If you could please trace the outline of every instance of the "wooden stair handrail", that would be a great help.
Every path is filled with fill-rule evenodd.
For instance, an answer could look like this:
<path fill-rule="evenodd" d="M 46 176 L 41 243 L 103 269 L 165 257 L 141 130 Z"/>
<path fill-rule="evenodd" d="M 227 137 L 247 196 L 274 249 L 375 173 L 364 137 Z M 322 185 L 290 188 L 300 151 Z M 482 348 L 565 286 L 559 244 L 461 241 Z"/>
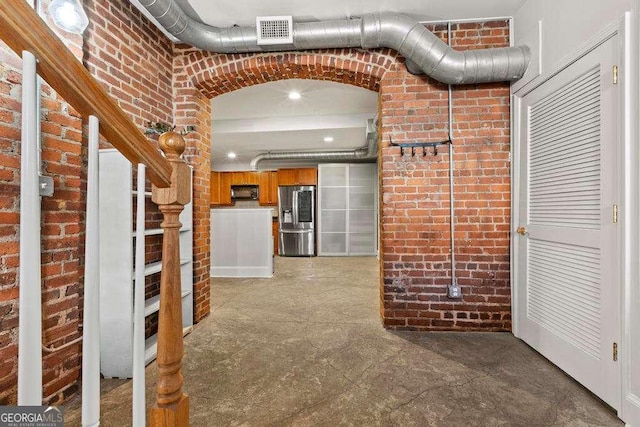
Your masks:
<path fill-rule="evenodd" d="M 21 55 L 23 51 L 29 51 L 36 57 L 38 74 L 77 111 L 86 116 L 93 115 L 99 119 L 101 134 L 133 164 L 144 163 L 150 180 L 156 187 L 165 188 L 170 186 L 172 169 L 169 163 L 162 155 L 148 140 L 90 73 L 28 4 L 25 0 L 2 0 L 0 8 L 0 37 L 16 54 Z"/>

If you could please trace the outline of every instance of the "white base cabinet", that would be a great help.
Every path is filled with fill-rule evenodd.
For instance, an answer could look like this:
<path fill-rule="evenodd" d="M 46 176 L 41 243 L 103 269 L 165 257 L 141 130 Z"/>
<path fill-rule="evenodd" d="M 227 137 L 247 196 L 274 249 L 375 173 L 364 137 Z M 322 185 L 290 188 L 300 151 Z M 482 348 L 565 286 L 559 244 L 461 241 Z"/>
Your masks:
<path fill-rule="evenodd" d="M 101 344 L 101 372 L 105 378 L 132 378 L 133 357 L 134 257 L 134 243 L 135 239 L 133 203 L 136 192 L 133 187 L 133 169 L 131 163 L 115 149 L 100 150 L 99 166 L 100 246 L 100 322 Z M 180 244 L 183 327 L 191 326 L 193 321 L 193 257 L 192 204 L 188 203 L 181 214 Z M 145 360 L 147 364 L 156 358 L 157 334 L 145 340 Z M 159 295 L 145 299 L 145 318 L 159 311 Z M 160 273 L 162 266 L 159 261 L 145 265 L 145 277 Z M 150 236 L 163 234 L 163 229 L 145 229 L 145 236 Z"/>
<path fill-rule="evenodd" d="M 211 209 L 211 277 L 258 277 L 269 278 L 273 276 L 273 251 L 274 247 L 272 231 L 272 209 L 259 208 L 255 209 Z"/>

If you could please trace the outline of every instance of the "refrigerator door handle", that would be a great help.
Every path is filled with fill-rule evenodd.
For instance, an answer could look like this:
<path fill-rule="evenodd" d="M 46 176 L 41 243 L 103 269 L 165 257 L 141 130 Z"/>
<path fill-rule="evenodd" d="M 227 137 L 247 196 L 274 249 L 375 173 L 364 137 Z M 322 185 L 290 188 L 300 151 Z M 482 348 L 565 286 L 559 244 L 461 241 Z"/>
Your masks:
<path fill-rule="evenodd" d="M 295 190 L 293 191 L 292 192 L 292 203 L 293 219 L 293 223 L 297 225 L 299 223 L 298 206 L 298 197 L 299 191 Z"/>
<path fill-rule="evenodd" d="M 314 230 L 313 229 L 301 230 L 290 230 L 280 229 L 279 232 L 285 234 L 298 234 L 313 233 Z"/>

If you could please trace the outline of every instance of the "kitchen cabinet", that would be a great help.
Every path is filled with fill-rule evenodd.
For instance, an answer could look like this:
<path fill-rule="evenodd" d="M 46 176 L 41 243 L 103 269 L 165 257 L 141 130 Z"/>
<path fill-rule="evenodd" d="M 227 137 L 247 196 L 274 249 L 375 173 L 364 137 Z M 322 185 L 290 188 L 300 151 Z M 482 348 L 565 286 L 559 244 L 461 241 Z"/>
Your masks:
<path fill-rule="evenodd" d="M 211 205 L 220 205 L 220 172 L 211 171 L 210 176 L 210 201 Z"/>
<path fill-rule="evenodd" d="M 211 232 L 210 237 L 211 247 L 210 254 L 211 266 L 210 273 L 211 277 L 273 277 L 272 209 L 266 208 L 251 208 L 249 209 L 211 209 Z"/>
<path fill-rule="evenodd" d="M 245 176 L 246 184 L 254 185 L 258 185 L 259 183 L 259 172 L 251 171 L 249 172 L 245 172 Z"/>
<path fill-rule="evenodd" d="M 259 204 L 262 206 L 277 206 L 277 201 L 278 185 L 317 185 L 317 168 L 293 168 L 289 169 L 280 169 L 277 171 L 270 171 L 254 172 L 250 171 L 220 172 L 211 171 L 211 188 L 210 190 L 212 206 L 224 206 L 233 205 L 231 198 L 231 185 L 259 185 Z"/>
<path fill-rule="evenodd" d="M 231 176 L 227 173 L 220 173 L 220 205 L 232 205 L 231 194 Z"/>
<path fill-rule="evenodd" d="M 317 168 L 296 168 L 294 169 L 278 169 L 278 173 L 277 177 L 278 181 L 278 185 L 317 185 Z"/>
<path fill-rule="evenodd" d="M 231 180 L 231 185 L 258 185 L 259 183 L 258 172 L 245 171 L 243 172 L 229 172 L 225 174 L 230 174 Z"/>
<path fill-rule="evenodd" d="M 263 171 L 259 173 L 259 204 L 265 206 L 277 206 L 278 201 L 277 198 L 278 176 L 276 171 Z"/>
<path fill-rule="evenodd" d="M 232 185 L 241 185 L 245 184 L 245 179 L 244 172 L 231 172 L 227 173 L 230 177 L 231 186 Z"/>
<path fill-rule="evenodd" d="M 279 223 L 278 218 L 274 218 L 272 224 L 272 231 L 274 247 L 274 255 L 278 255 L 278 241 L 279 231 L 278 233 Z"/>
<path fill-rule="evenodd" d="M 212 171 L 211 174 L 210 189 L 211 201 L 211 205 L 232 205 L 231 196 L 231 173 L 225 172 L 218 172 Z"/>

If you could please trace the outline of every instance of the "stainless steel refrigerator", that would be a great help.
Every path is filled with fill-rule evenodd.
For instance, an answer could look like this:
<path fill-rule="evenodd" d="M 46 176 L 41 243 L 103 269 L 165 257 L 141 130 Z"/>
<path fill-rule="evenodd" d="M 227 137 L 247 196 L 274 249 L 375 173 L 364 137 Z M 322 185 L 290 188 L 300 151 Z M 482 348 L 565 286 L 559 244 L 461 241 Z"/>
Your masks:
<path fill-rule="evenodd" d="M 315 202 L 316 192 L 315 186 L 279 186 L 278 191 L 279 225 L 279 255 L 284 256 L 315 256 Z"/>

